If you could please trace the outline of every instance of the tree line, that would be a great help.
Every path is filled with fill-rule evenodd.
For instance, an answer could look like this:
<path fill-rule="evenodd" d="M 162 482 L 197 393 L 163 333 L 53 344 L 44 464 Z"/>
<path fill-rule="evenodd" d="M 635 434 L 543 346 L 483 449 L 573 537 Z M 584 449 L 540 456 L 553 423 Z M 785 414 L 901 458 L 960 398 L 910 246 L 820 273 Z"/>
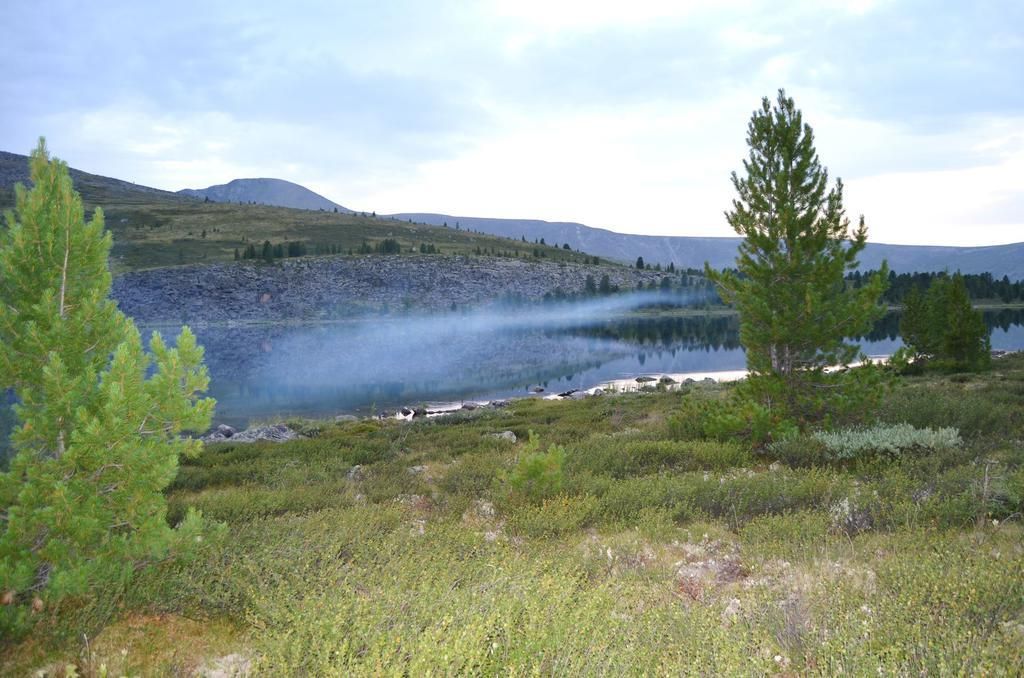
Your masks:
<path fill-rule="evenodd" d="M 965 290 L 971 300 L 998 300 L 1004 303 L 1012 303 L 1024 300 L 1024 281 L 1011 281 L 1007 275 L 998 279 L 988 272 L 978 274 L 960 274 Z M 898 273 L 890 271 L 887 277 L 888 286 L 882 297 L 884 301 L 893 304 L 901 304 L 913 289 L 922 290 L 927 289 L 939 278 L 951 278 L 947 272 L 932 272 Z M 855 289 L 860 287 L 874 275 L 874 271 L 856 271 L 845 276 Z"/>
<path fill-rule="evenodd" d="M 234 260 L 259 260 L 270 263 L 277 259 L 300 257 L 310 255 L 309 246 L 303 241 L 287 241 L 275 244 L 266 239 L 260 247 L 251 243 L 243 249 L 234 248 Z M 312 254 L 317 256 L 346 254 L 401 254 L 402 245 L 395 239 L 387 238 L 374 243 L 363 241 L 358 248 L 345 248 L 336 244 L 317 243 L 313 245 Z M 421 254 L 439 254 L 442 250 L 432 243 L 421 243 L 418 249 Z M 409 253 L 413 252 L 415 248 L 409 247 Z"/>

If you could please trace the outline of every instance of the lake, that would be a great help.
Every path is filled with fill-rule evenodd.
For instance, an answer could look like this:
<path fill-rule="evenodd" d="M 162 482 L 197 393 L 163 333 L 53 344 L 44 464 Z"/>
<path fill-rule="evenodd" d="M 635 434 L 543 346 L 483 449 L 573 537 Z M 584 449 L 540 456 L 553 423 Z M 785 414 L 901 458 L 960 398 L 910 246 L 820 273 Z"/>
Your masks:
<path fill-rule="evenodd" d="M 201 326 L 193 328 L 204 348 L 211 375 L 210 394 L 218 400 L 216 421 L 237 425 L 292 415 L 322 417 L 345 413 L 367 414 L 412 405 L 501 399 L 528 395 L 542 388 L 546 394 L 596 386 L 605 382 L 645 375 L 704 373 L 743 369 L 746 360 L 738 341 L 737 315 L 600 315 L 601 309 L 560 308 L 556 306 L 431 316 L 395 316 L 311 325 Z M 993 349 L 1024 350 L 1024 310 L 1014 309 L 986 313 Z M 897 314 L 890 314 L 867 336 L 857 341 L 868 356 L 889 355 L 900 346 Z"/>

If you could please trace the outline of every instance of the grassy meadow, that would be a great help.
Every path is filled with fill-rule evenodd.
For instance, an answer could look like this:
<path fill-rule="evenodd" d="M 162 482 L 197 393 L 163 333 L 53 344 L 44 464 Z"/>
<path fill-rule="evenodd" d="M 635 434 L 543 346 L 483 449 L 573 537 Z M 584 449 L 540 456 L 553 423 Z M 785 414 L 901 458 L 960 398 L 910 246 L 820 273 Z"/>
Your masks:
<path fill-rule="evenodd" d="M 105 203 L 106 224 L 115 236 L 110 265 L 115 272 L 191 263 L 213 263 L 233 260 L 235 247 L 243 251 L 248 244 L 255 244 L 258 251 L 265 239 L 274 244 L 288 241 L 305 243 L 311 255 L 316 245 L 336 245 L 341 253 L 355 252 L 365 243 L 371 246 L 387 238 L 397 240 L 405 254 L 411 249 L 418 253 L 421 244 L 434 245 L 443 254 L 473 254 L 479 249 L 519 256 L 532 256 L 535 248 L 549 260 L 588 263 L 592 257 L 559 248 L 535 245 L 456 229 L 454 223 L 447 228 L 398 221 L 387 218 L 254 205 L 181 201 L 130 205 Z"/>
<path fill-rule="evenodd" d="M 199 670 L 244 669 L 256 675 L 619 674 L 750 675 L 1016 675 L 1024 659 L 1024 353 L 996 360 L 990 374 L 901 378 L 872 417 L 880 428 L 839 441 L 809 434 L 758 450 L 743 440 L 709 440 L 693 434 L 694 401 L 726 402 L 731 386 L 719 385 L 570 401 L 520 400 L 507 407 L 422 421 L 299 422 L 309 439 L 280 444 L 216 444 L 183 463 L 168 496 L 172 523 L 193 506 L 221 524 L 186 556 L 143 570 L 129 586 L 108 581 L 91 597 L 39 612 L 34 633 L 0 653 L 0 674 L 64 673 L 70 664 L 83 675 L 188 675 Z M 509 430 L 516 443 L 493 436 Z"/>

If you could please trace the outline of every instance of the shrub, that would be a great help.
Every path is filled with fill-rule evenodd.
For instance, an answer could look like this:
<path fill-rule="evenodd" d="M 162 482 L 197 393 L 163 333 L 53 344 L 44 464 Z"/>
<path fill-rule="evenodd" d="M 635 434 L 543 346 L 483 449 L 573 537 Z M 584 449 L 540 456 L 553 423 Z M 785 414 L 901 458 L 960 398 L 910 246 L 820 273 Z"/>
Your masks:
<path fill-rule="evenodd" d="M 792 468 L 807 468 L 817 466 L 826 460 L 827 449 L 824 443 L 812 435 L 790 436 L 779 441 L 771 443 L 767 448 L 770 456 Z"/>
<path fill-rule="evenodd" d="M 563 467 L 566 454 L 564 447 L 551 444 L 547 452 L 539 452 L 540 438 L 530 430 L 528 442 L 524 449 L 524 453 L 514 468 L 505 478 L 512 495 L 534 502 L 555 496 L 561 491 L 564 481 Z"/>
<path fill-rule="evenodd" d="M 544 500 L 539 506 L 529 505 L 521 507 L 509 516 L 507 524 L 509 531 L 514 534 L 530 537 L 556 537 L 576 531 L 587 524 L 591 518 L 598 503 L 595 497 L 573 497 L 564 495 Z"/>
<path fill-rule="evenodd" d="M 956 427 L 964 436 L 989 435 L 1003 435 L 1019 427 L 1024 418 L 1020 414 L 1020 398 L 994 406 L 993 400 L 999 395 L 961 388 L 939 388 L 921 386 L 896 390 L 886 398 L 878 412 L 878 419 L 883 422 L 894 423 L 906 423 L 919 428 L 930 427 Z"/>
<path fill-rule="evenodd" d="M 353 501 L 344 482 L 340 481 L 333 483 L 301 486 L 277 489 L 251 485 L 211 488 L 195 494 L 171 496 L 168 508 L 168 522 L 175 524 L 184 518 L 189 508 L 197 509 L 207 518 L 232 524 L 248 522 L 260 518 L 295 513 L 301 514 L 330 507 L 345 507 L 353 505 Z"/>
<path fill-rule="evenodd" d="M 461 457 L 451 466 L 439 484 L 442 489 L 449 494 L 476 497 L 482 494 L 491 487 L 500 470 L 502 458 L 499 454 L 468 454 Z"/>
<path fill-rule="evenodd" d="M 758 448 L 774 440 L 779 440 L 794 434 L 797 429 L 796 424 L 735 391 L 729 398 L 720 401 L 687 399 L 681 409 L 669 422 L 669 436 L 677 440 L 713 439 L 720 441 L 742 441 Z"/>
<path fill-rule="evenodd" d="M 675 471 L 716 470 L 744 466 L 751 462 L 750 452 L 736 442 L 703 441 L 639 440 L 622 442 L 611 436 L 605 436 L 592 441 L 591 445 L 579 448 L 568 457 L 568 468 L 573 471 L 583 471 L 620 478 L 671 470 Z"/>
<path fill-rule="evenodd" d="M 594 514 L 606 523 L 617 524 L 634 525 L 652 509 L 660 509 L 676 521 L 691 518 L 693 514 L 692 503 L 689 501 L 684 483 L 681 478 L 671 478 L 663 476 L 649 476 L 612 483 L 600 498 Z"/>
<path fill-rule="evenodd" d="M 833 473 L 820 470 L 804 471 L 782 471 L 774 473 L 757 473 L 736 472 L 723 476 L 695 473 L 673 476 L 649 476 L 613 482 L 599 499 L 595 515 L 606 522 L 634 524 L 646 509 L 662 508 L 668 511 L 674 520 L 679 521 L 702 515 L 726 519 L 734 529 L 759 516 L 803 509 L 822 509 L 830 507 L 836 498 L 845 495 L 849 485 Z"/>
<path fill-rule="evenodd" d="M 837 460 L 860 458 L 875 455 L 883 455 L 895 458 L 913 450 L 939 450 L 959 447 L 962 443 L 959 433 L 955 428 L 927 429 L 919 429 L 907 424 L 879 425 L 866 429 L 851 429 L 834 432 L 817 432 L 812 435 L 825 446 L 827 457 Z"/>
<path fill-rule="evenodd" d="M 755 552 L 762 558 L 773 558 L 794 559 L 814 552 L 814 547 L 822 544 L 827 538 L 830 525 L 830 517 L 821 511 L 789 511 L 776 515 L 767 515 L 754 518 L 740 529 L 740 538 L 750 552 Z"/>

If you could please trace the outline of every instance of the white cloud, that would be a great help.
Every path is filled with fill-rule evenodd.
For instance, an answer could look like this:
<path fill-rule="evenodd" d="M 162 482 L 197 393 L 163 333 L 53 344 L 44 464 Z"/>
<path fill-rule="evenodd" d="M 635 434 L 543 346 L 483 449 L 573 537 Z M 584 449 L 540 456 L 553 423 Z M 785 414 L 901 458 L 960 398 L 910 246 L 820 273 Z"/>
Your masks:
<path fill-rule="evenodd" d="M 762 49 L 779 45 L 783 43 L 784 39 L 782 35 L 762 32 L 738 26 L 729 26 L 718 32 L 718 38 L 725 48 L 742 51 Z"/>
<path fill-rule="evenodd" d="M 701 10 L 720 6 L 724 3 L 708 0 L 635 0 L 627 4 L 615 0 L 495 0 L 492 6 L 494 14 L 501 19 L 512 19 L 532 28 L 550 32 L 567 31 L 572 32 L 591 31 L 596 29 L 634 27 L 670 19 L 680 19 Z"/>
<path fill-rule="evenodd" d="M 995 212 L 1000 204 L 1020 194 L 1020 177 L 1024 175 L 1024 153 L 1018 153 L 995 164 L 958 170 L 906 172 L 871 176 L 849 182 L 846 202 L 858 212 L 866 213 L 872 241 L 906 244 L 976 245 L 1020 242 L 1024 234 L 1024 214 L 1005 214 L 995 221 L 985 217 L 986 213 Z"/>
<path fill-rule="evenodd" d="M 430 210 L 464 214 L 571 220 L 624 231 L 687 235 L 733 235 L 721 216 L 733 197 L 728 173 L 741 169 L 747 120 L 763 96 L 785 87 L 816 132 L 821 159 L 834 175 L 846 179 L 850 214 L 866 213 L 873 239 L 895 242 L 1003 242 L 1024 239 L 1024 191 L 1008 177 L 1023 175 L 1024 102 L 1018 90 L 1000 84 L 1022 47 L 1005 18 L 983 8 L 926 16 L 896 3 L 867 0 L 810 0 L 794 3 L 649 0 L 626 4 L 601 0 L 498 0 L 473 4 L 455 1 L 382 7 L 343 3 L 326 11 L 311 4 L 296 11 L 223 4 L 208 11 L 103 8 L 72 23 L 54 24 L 27 5 L 15 16 L 21 29 L 1 51 L 12 77 L 0 79 L 0 99 L 25 103 L 0 110 L 0 147 L 25 153 L 43 131 L 55 153 L 79 168 L 170 189 L 203 186 L 245 176 L 275 176 L 303 184 L 349 207 L 381 212 Z M 88 37 L 118 25 L 115 55 L 94 51 Z M 957 40 L 930 41 L 957 21 Z"/>

